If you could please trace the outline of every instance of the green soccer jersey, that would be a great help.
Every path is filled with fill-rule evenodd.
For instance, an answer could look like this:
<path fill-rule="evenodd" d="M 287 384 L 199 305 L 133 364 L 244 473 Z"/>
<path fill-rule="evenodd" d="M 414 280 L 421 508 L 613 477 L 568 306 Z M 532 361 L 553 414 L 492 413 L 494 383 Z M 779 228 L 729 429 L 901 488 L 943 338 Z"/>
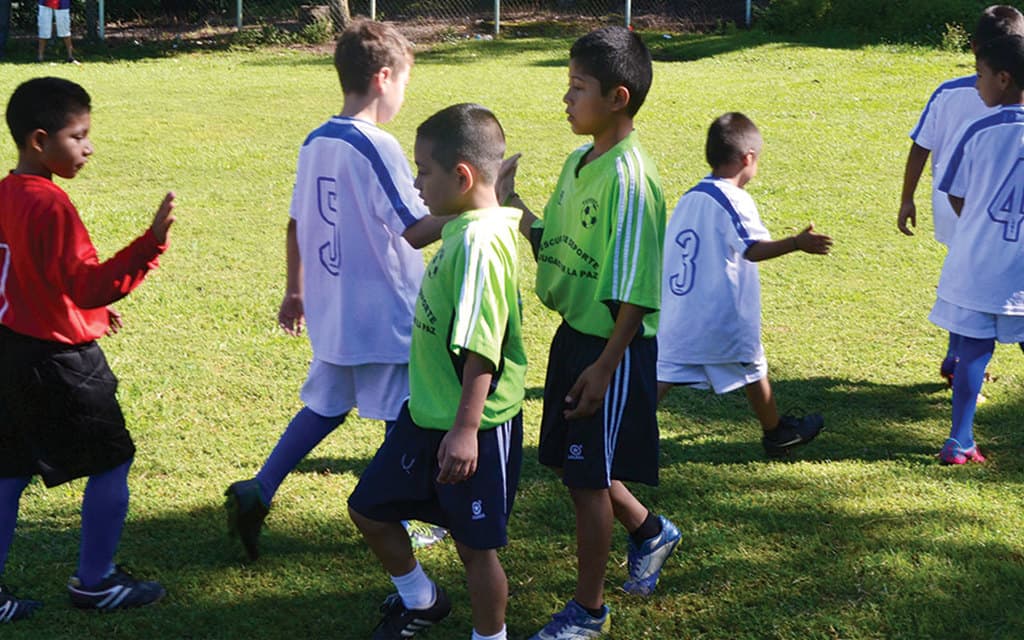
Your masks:
<path fill-rule="evenodd" d="M 493 365 L 495 372 L 483 412 L 480 429 L 492 428 L 509 420 L 519 412 L 524 395 L 525 353 L 522 338 L 518 276 L 517 239 L 520 210 L 505 207 L 470 211 L 449 222 L 443 229 L 441 246 L 427 267 L 416 304 L 409 365 L 410 387 L 409 410 L 415 423 L 424 428 L 448 430 L 453 426 L 462 393 L 462 374 L 467 350 L 480 355 Z"/>
<path fill-rule="evenodd" d="M 571 327 L 583 333 L 603 338 L 609 338 L 614 328 L 614 311 L 618 303 L 629 303 L 652 311 L 644 316 L 643 336 L 653 337 L 657 329 L 666 211 L 657 171 L 633 132 L 598 158 L 580 167 L 592 144 L 585 145 L 569 155 L 555 189 L 544 210 L 544 219 L 536 223 L 543 227 L 537 259 L 536 292 L 546 306 L 558 312 Z"/>

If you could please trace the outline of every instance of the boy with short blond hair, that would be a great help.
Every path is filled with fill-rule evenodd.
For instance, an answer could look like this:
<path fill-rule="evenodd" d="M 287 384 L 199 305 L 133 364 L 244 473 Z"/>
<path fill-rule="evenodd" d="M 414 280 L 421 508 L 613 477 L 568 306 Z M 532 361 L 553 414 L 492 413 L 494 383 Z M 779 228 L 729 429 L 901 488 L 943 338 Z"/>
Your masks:
<path fill-rule="evenodd" d="M 464 565 L 472 607 L 472 640 L 504 640 L 508 583 L 496 551 L 507 544 L 507 524 L 517 491 L 522 453 L 522 405 L 526 364 L 518 290 L 517 227 L 520 211 L 499 206 L 494 186 L 505 149 L 504 131 L 492 113 L 477 104 L 457 104 L 436 113 L 418 127 L 415 147 L 416 185 L 433 216 L 455 217 L 444 227 L 441 246 L 429 264 L 418 296 L 410 357 L 410 397 L 349 499 L 349 513 L 398 590 L 382 606 L 384 615 L 373 635 L 374 640 L 401 640 L 446 618 L 452 606 L 444 590 L 433 583 L 416 560 L 399 521 L 414 518 L 448 528 Z"/>
<path fill-rule="evenodd" d="M 619 519 L 629 534 L 627 592 L 644 596 L 654 592 L 662 567 L 682 536 L 667 518 L 654 515 L 632 495 L 623 481 L 658 484 L 659 434 L 656 413 L 656 346 L 665 206 L 657 172 L 634 131 L 634 119 L 652 83 L 651 54 L 638 35 L 622 27 L 606 27 L 579 38 L 570 49 L 569 87 L 563 99 L 573 133 L 592 137 L 594 141 L 570 153 L 541 220 L 512 192 L 507 201 L 525 211 L 520 229 L 532 242 L 537 260 L 536 291 L 542 302 L 564 319 L 552 341 L 547 370 L 539 450 L 540 462 L 559 473 L 573 500 L 576 518 L 578 574 L 574 597 L 533 638 L 543 640 L 598 637 L 610 629 L 610 614 L 603 595 L 614 521 Z M 501 191 L 512 191 L 515 167 L 511 167 Z"/>
<path fill-rule="evenodd" d="M 359 18 L 348 27 L 337 42 L 334 59 L 344 97 L 343 110 L 310 133 L 300 149 L 287 232 L 287 288 L 277 317 L 280 328 L 296 337 L 307 323 L 314 357 L 300 395 L 304 403 L 255 477 L 231 484 L 225 493 L 229 533 L 239 537 L 250 560 L 258 559 L 260 530 L 280 484 L 305 456 L 343 422 L 355 406 L 363 418 L 394 421 L 408 392 L 408 360 L 414 305 L 424 266 L 419 248 L 437 239 L 444 220 L 429 216 L 414 187 L 409 165 L 396 138 L 377 126 L 391 121 L 401 109 L 413 62 L 412 46 L 393 26 Z"/>
<path fill-rule="evenodd" d="M 166 595 L 160 583 L 137 580 L 113 562 L 129 506 L 127 476 L 136 451 L 116 397 L 117 382 L 96 339 L 119 331 L 121 316 L 108 305 L 124 297 L 140 284 L 168 246 L 168 231 L 173 222 L 174 194 L 166 194 L 148 230 L 102 264 L 76 209 L 64 191 L 52 181 L 54 174 L 68 180 L 76 176 L 91 157 L 91 100 L 84 88 L 63 78 L 33 78 L 17 87 L 9 101 L 5 117 L 19 152 L 17 166 L 0 183 L 0 572 L 2 576 L 15 529 L 20 498 L 33 475 L 40 475 L 48 488 L 88 476 L 82 501 L 79 564 L 66 589 L 75 608 L 111 610 L 149 605 Z M 41 603 L 15 597 L 5 586 L 0 586 L 0 623 L 28 618 Z"/>
<path fill-rule="evenodd" d="M 813 231 L 813 224 L 798 234 L 774 241 L 761 221 L 755 204 L 744 188 L 757 172 L 763 141 L 757 126 L 742 113 L 724 113 L 712 123 L 707 134 L 706 157 L 712 173 L 681 197 L 669 222 L 665 243 L 661 324 L 659 329 L 658 374 L 659 400 L 675 385 L 711 388 L 719 395 L 743 387 L 763 430 L 762 444 L 768 457 L 785 457 L 793 447 L 808 443 L 816 437 L 825 424 L 821 415 L 779 416 L 767 373 L 768 367 L 761 339 L 761 300 L 757 262 L 797 251 L 815 254 L 827 254 L 833 241 Z"/>

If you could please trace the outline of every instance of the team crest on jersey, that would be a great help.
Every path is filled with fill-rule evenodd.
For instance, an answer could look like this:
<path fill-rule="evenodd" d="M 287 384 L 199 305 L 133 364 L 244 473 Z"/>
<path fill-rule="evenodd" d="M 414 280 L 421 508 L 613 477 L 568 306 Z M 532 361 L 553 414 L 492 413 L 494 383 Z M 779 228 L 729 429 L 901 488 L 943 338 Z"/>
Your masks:
<path fill-rule="evenodd" d="M 472 515 L 472 520 L 480 520 L 486 518 L 483 507 L 483 501 L 479 499 L 473 501 L 471 505 Z"/>
<path fill-rule="evenodd" d="M 440 262 L 443 260 L 444 254 L 444 249 L 440 248 L 437 252 L 429 264 L 425 275 L 429 278 L 435 277 L 439 269 Z"/>
<path fill-rule="evenodd" d="M 588 199 L 583 202 L 580 214 L 580 220 L 583 227 L 587 229 L 593 228 L 597 224 L 598 218 L 598 204 L 596 200 L 592 199 Z"/>

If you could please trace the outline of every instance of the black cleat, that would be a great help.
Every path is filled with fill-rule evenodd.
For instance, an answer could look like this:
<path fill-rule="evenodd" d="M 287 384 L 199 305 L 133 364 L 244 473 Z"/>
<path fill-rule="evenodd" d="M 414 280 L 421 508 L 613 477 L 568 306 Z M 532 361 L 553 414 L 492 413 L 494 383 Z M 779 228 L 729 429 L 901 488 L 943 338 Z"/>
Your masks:
<path fill-rule="evenodd" d="M 821 431 L 824 427 L 824 418 L 819 414 L 810 414 L 805 416 L 782 416 L 776 429 L 764 433 L 762 443 L 767 456 L 773 458 L 786 457 L 792 448 L 806 444 L 813 440 Z"/>
<path fill-rule="evenodd" d="M 412 637 L 417 633 L 439 622 L 449 615 L 451 608 L 451 603 L 445 591 L 435 584 L 435 603 L 428 608 L 411 610 L 405 607 L 400 596 L 396 593 L 388 596 L 380 608 L 383 617 L 375 629 L 372 636 L 372 640 L 404 640 Z"/>
<path fill-rule="evenodd" d="M 160 583 L 153 581 L 141 581 L 134 578 L 121 567 L 117 565 L 114 572 L 94 587 L 86 588 L 77 576 L 72 576 L 69 580 L 67 587 L 72 604 L 77 608 L 107 611 L 145 606 L 157 602 L 165 596 L 166 592 Z"/>
<path fill-rule="evenodd" d="M 42 606 L 42 602 L 26 599 L 19 598 L 14 595 L 6 585 L 0 585 L 0 624 L 13 622 L 31 617 L 36 610 Z"/>
<path fill-rule="evenodd" d="M 263 523 L 269 512 L 269 508 L 263 501 L 258 481 L 254 478 L 249 480 L 235 482 L 225 490 L 228 532 L 231 537 L 239 537 L 250 560 L 256 560 L 259 556 L 259 538 Z"/>

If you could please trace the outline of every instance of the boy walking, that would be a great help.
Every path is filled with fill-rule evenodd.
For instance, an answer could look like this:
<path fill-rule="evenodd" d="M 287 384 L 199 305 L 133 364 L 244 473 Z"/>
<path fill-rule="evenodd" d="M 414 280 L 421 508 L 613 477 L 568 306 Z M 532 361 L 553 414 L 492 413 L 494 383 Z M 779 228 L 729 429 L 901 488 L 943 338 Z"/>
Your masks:
<path fill-rule="evenodd" d="M 708 131 L 705 156 L 713 172 L 680 198 L 670 221 L 665 242 L 661 323 L 658 336 L 658 387 L 659 401 L 674 384 L 713 389 L 718 395 L 743 387 L 763 430 L 762 445 L 770 457 L 786 456 L 791 448 L 812 441 L 823 427 L 823 418 L 818 413 L 800 417 L 779 416 L 767 373 L 767 363 L 761 341 L 760 283 L 757 262 L 798 251 L 815 254 L 827 254 L 832 244 L 830 237 L 814 233 L 812 224 L 797 235 L 773 241 L 759 218 L 758 209 L 744 187 L 756 175 L 763 142 L 756 125 L 741 113 L 727 113 L 715 120 Z"/>
<path fill-rule="evenodd" d="M 73 46 L 71 34 L 71 25 L 70 12 L 71 0 L 38 0 L 37 20 L 38 24 L 38 41 L 37 62 L 43 62 L 47 43 L 52 36 L 54 23 L 56 23 L 57 36 L 63 40 L 66 52 L 66 63 L 79 64 L 73 54 Z"/>
<path fill-rule="evenodd" d="M 573 132 L 594 139 L 570 154 L 540 221 L 513 192 L 507 200 L 525 212 L 519 228 L 532 242 L 537 260 L 536 291 L 542 302 L 564 318 L 551 344 L 546 376 L 539 453 L 541 463 L 554 469 L 568 488 L 575 509 L 578 571 L 575 595 L 533 638 L 543 640 L 598 637 L 610 629 L 610 614 L 603 597 L 614 519 L 621 521 L 628 533 L 629 578 L 622 587 L 631 594 L 653 593 L 662 567 L 682 536 L 667 518 L 655 516 L 623 485 L 624 480 L 658 484 L 659 435 L 656 414 L 656 332 L 665 208 L 656 168 L 641 147 L 632 122 L 652 83 L 651 54 L 639 37 L 624 27 L 607 27 L 577 39 L 570 51 L 569 87 L 563 99 Z"/>
<path fill-rule="evenodd" d="M 985 105 L 997 110 L 968 124 L 953 149 L 938 189 L 948 194 L 952 210 L 960 216 L 942 269 L 935 304 L 928 319 L 960 340 L 960 351 L 953 378 L 952 429 L 939 455 L 941 463 L 956 464 L 985 461 L 974 440 L 973 420 L 985 370 L 997 340 L 1005 343 L 1024 342 L 1024 251 L 1021 239 L 1021 223 L 1024 218 L 1024 100 L 1024 36 L 1011 34 L 982 44 L 976 51 L 977 91 Z"/>
<path fill-rule="evenodd" d="M 2 576 L 15 529 L 20 498 L 33 475 L 39 474 L 47 487 L 57 486 L 76 478 L 88 476 L 82 504 L 81 541 L 78 567 L 67 586 L 72 604 L 78 608 L 109 610 L 141 606 L 157 601 L 166 594 L 160 583 L 136 580 L 113 562 L 127 512 L 129 496 L 127 478 L 135 449 L 116 398 L 117 381 L 95 339 L 120 329 L 120 315 L 108 306 L 138 286 L 166 248 L 175 197 L 168 192 L 147 231 L 105 263 L 101 263 L 80 218 L 65 192 L 51 180 L 54 174 L 66 179 L 74 178 L 94 152 L 89 138 L 91 98 L 81 86 L 60 78 L 36 78 L 18 86 L 11 97 L 5 115 L 18 150 L 18 166 L 0 182 L 0 409 L 0 572 Z M 0 585 L 0 623 L 28 618 L 41 603 L 16 597 Z"/>
<path fill-rule="evenodd" d="M 234 483 L 226 490 L 229 533 L 239 536 L 250 560 L 258 559 L 260 530 L 281 482 L 313 448 L 342 423 L 355 406 L 364 418 L 394 422 L 408 393 L 408 361 L 414 304 L 424 268 L 419 248 L 437 239 L 445 220 L 428 216 L 415 189 L 409 165 L 396 139 L 377 126 L 392 120 L 401 108 L 413 61 L 411 44 L 392 26 L 367 20 L 355 20 L 338 39 L 334 59 L 344 96 L 343 111 L 310 133 L 300 150 L 287 234 L 287 287 L 278 315 L 279 326 L 293 337 L 300 334 L 307 321 L 314 356 L 300 394 L 304 406 L 293 419 L 255 478 Z"/>
<path fill-rule="evenodd" d="M 913 235 L 911 228 L 916 226 L 916 208 L 914 194 L 930 154 L 932 158 L 932 208 L 935 239 L 948 247 L 956 229 L 957 217 L 950 205 L 946 194 L 939 190 L 939 182 L 943 176 L 958 135 L 965 124 L 994 111 L 980 99 L 975 86 L 976 74 L 943 82 L 933 93 L 910 136 L 913 141 L 906 161 L 900 207 L 897 219 L 898 229 L 906 235 Z M 1024 35 L 1024 16 L 1016 8 L 1005 5 L 993 5 L 984 10 L 976 27 L 971 43 L 972 52 L 995 38 L 1009 35 Z M 959 353 L 958 337 L 950 332 L 946 355 L 940 365 L 940 374 L 951 385 Z"/>
<path fill-rule="evenodd" d="M 418 127 L 415 147 L 416 185 L 433 216 L 458 216 L 444 227 L 441 246 L 430 263 L 418 295 L 410 356 L 410 397 L 349 499 L 349 514 L 398 590 L 382 606 L 383 618 L 371 637 L 377 640 L 408 638 L 448 616 L 451 605 L 444 590 L 430 581 L 417 561 L 399 521 L 412 517 L 448 528 L 465 567 L 472 608 L 473 640 L 504 640 L 508 582 L 495 550 L 507 544 L 506 527 L 517 489 L 522 455 L 522 404 L 526 361 L 521 332 L 516 241 L 519 210 L 499 207 L 494 185 L 505 149 L 504 134 L 495 116 L 479 105 L 456 104 L 433 115 Z"/>

